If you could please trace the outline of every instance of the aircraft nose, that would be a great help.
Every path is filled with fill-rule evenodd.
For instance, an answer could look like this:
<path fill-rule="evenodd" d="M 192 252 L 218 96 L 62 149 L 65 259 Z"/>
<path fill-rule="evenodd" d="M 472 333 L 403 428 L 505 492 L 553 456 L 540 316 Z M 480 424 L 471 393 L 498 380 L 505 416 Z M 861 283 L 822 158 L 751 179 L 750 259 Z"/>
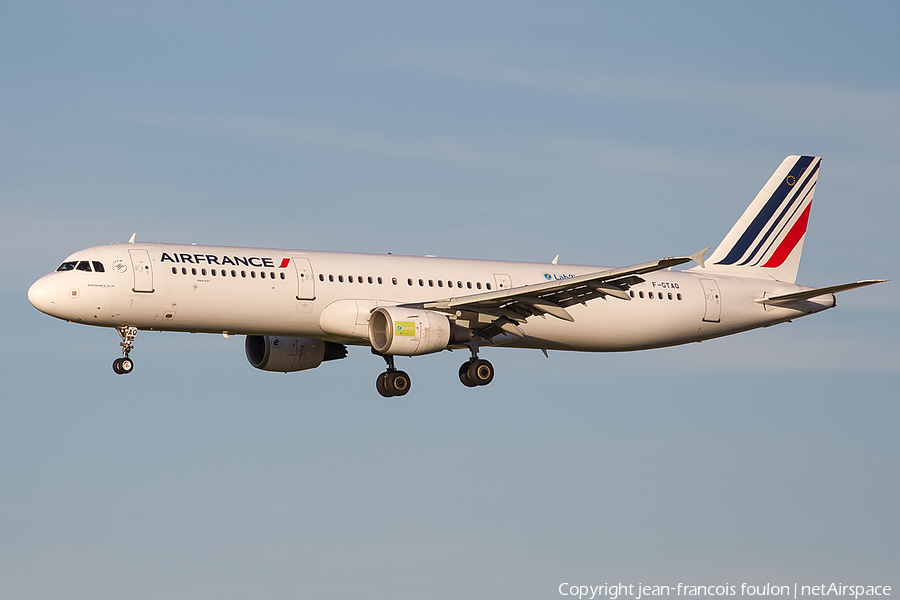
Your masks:
<path fill-rule="evenodd" d="M 44 276 L 35 282 L 28 290 L 28 298 L 30 303 L 39 310 L 47 314 L 51 314 L 55 306 L 57 289 L 55 282 L 48 276 Z"/>

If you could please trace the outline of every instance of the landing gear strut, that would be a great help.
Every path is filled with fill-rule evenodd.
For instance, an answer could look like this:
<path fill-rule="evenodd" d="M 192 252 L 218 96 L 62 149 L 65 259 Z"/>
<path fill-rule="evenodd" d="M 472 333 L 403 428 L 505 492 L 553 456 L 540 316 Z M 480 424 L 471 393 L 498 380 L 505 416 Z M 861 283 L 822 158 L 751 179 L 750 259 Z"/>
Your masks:
<path fill-rule="evenodd" d="M 119 344 L 122 348 L 123 357 L 116 359 L 113 363 L 112 368 L 116 374 L 128 374 L 132 372 L 134 367 L 134 363 L 129 356 L 134 347 L 133 343 L 138 331 L 137 327 L 121 326 L 116 329 L 122 340 Z"/>
<path fill-rule="evenodd" d="M 460 366 L 459 371 L 459 379 L 466 387 L 473 387 L 487 385 L 493 380 L 494 374 L 494 369 L 491 363 L 487 360 L 477 358 L 477 345 L 469 345 L 472 354 L 471 358 Z"/>
<path fill-rule="evenodd" d="M 384 397 L 402 396 L 408 393 L 411 384 L 409 375 L 406 372 L 396 369 L 394 363 L 394 357 L 389 355 L 381 355 L 387 364 L 387 368 L 385 372 L 380 374 L 376 380 L 376 390 Z"/>

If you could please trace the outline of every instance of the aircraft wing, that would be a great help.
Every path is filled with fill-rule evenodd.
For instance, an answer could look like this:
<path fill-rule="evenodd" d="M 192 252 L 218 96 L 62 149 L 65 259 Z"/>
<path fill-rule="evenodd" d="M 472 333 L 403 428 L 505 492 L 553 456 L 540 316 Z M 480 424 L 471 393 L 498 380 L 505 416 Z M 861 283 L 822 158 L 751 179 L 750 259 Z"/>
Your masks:
<path fill-rule="evenodd" d="M 626 267 L 596 272 L 564 279 L 420 303 L 409 303 L 402 305 L 451 313 L 469 323 L 469 328 L 486 330 L 493 327 L 521 337 L 525 335 L 517 325 L 530 317 L 550 315 L 570 322 L 575 320 L 565 308 L 577 304 L 583 304 L 588 300 L 610 296 L 628 301 L 632 300 L 627 291 L 629 287 L 644 281 L 639 275 L 666 269 L 692 261 L 702 262 L 705 250 L 691 257 L 672 257 Z"/>

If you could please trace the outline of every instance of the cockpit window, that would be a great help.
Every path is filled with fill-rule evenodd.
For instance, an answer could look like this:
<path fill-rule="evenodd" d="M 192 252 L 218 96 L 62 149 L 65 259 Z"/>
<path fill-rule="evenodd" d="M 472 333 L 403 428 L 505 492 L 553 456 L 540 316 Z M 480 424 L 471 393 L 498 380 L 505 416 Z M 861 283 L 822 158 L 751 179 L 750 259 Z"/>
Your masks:
<path fill-rule="evenodd" d="M 91 267 L 88 261 L 80 261 L 76 267 L 76 270 L 91 272 Z"/>
<path fill-rule="evenodd" d="M 95 272 L 101 273 L 105 271 L 104 267 L 102 263 L 98 261 L 92 261 L 92 265 Z"/>
<path fill-rule="evenodd" d="M 61 272 L 66 271 L 74 270 L 77 264 L 77 261 L 71 261 L 69 262 L 65 262 L 58 267 L 57 271 Z"/>

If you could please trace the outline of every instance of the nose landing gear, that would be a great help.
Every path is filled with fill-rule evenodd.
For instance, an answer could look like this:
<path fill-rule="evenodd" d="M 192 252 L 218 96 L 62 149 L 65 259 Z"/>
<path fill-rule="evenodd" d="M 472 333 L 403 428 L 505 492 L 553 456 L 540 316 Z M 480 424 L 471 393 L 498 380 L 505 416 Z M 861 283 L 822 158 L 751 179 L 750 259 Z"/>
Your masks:
<path fill-rule="evenodd" d="M 394 357 L 387 355 L 381 355 L 387 364 L 387 370 L 379 375 L 376 380 L 376 390 L 384 397 L 404 396 L 409 391 L 411 383 L 409 375 L 405 372 L 400 370 L 396 370 L 394 363 Z"/>
<path fill-rule="evenodd" d="M 132 372 L 134 367 L 134 362 L 128 357 L 134 346 L 133 343 L 138 331 L 136 327 L 121 326 L 116 328 L 122 340 L 119 344 L 122 348 L 123 357 L 116 359 L 113 363 L 112 368 L 116 374 L 128 374 Z"/>

